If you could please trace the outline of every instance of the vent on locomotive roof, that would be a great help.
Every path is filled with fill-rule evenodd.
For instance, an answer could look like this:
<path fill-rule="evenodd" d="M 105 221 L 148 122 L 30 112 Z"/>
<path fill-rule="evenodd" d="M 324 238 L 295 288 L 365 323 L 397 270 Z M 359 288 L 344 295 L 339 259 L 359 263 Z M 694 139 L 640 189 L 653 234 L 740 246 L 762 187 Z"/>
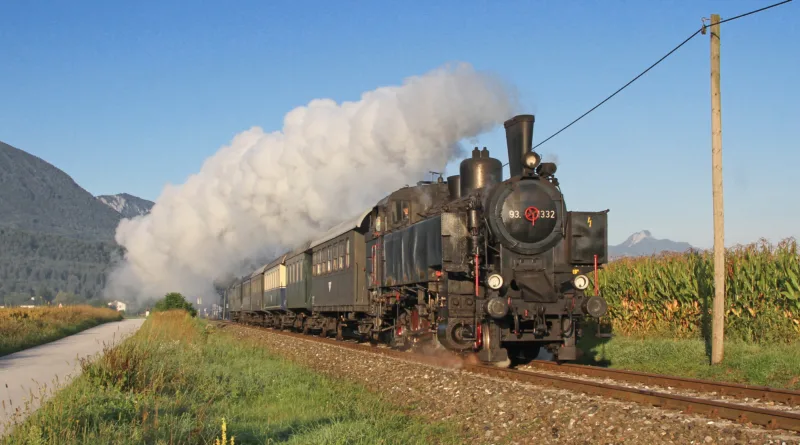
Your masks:
<path fill-rule="evenodd" d="M 449 194 L 451 200 L 457 199 L 461 197 L 460 192 L 460 175 L 454 175 L 447 178 L 447 182 Z"/>
<path fill-rule="evenodd" d="M 534 115 L 518 115 L 504 122 L 506 134 L 510 175 L 515 176 L 521 175 L 523 171 L 523 156 L 527 153 L 532 151 L 532 142 L 533 128 L 535 119 Z"/>
<path fill-rule="evenodd" d="M 502 181 L 502 163 L 497 159 L 490 157 L 489 151 L 484 147 L 482 151 L 475 147 L 472 153 L 472 157 L 462 161 L 460 165 L 460 195 L 463 197 L 473 191 Z"/>

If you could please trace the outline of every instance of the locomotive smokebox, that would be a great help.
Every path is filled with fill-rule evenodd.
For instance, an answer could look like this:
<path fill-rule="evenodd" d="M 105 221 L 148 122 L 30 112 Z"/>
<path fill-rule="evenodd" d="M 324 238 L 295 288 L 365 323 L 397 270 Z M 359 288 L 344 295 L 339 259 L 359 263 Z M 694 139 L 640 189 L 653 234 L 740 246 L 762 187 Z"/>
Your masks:
<path fill-rule="evenodd" d="M 502 163 L 497 159 L 490 157 L 489 152 L 485 147 L 480 151 L 476 146 L 472 153 L 472 157 L 462 161 L 460 165 L 460 196 L 463 197 L 475 190 L 483 188 L 502 181 Z"/>
<path fill-rule="evenodd" d="M 518 115 L 513 118 L 508 120 L 504 124 L 506 135 L 510 173 L 511 177 L 521 175 L 523 170 L 523 156 L 527 153 L 532 151 L 532 142 L 533 128 L 535 119 L 534 115 Z"/>
<path fill-rule="evenodd" d="M 453 200 L 460 198 L 460 185 L 461 183 L 459 175 L 454 175 L 447 178 L 447 184 L 449 192 L 450 199 Z"/>

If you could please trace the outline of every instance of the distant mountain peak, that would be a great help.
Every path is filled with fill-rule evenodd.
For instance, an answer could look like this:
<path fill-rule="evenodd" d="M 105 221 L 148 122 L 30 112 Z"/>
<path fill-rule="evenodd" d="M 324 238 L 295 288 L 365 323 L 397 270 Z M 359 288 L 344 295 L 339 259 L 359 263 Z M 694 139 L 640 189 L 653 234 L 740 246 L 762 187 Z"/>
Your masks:
<path fill-rule="evenodd" d="M 633 234 L 627 238 L 623 245 L 629 247 L 639 243 L 648 239 L 653 239 L 651 232 L 648 230 L 643 230 Z"/>
<path fill-rule="evenodd" d="M 97 197 L 98 200 L 118 212 L 125 218 L 134 218 L 134 217 L 148 214 L 154 205 L 154 202 L 125 193 L 119 193 L 121 194 L 109 195 L 101 195 Z"/>
<path fill-rule="evenodd" d="M 692 248 L 691 244 L 684 242 L 677 242 L 667 239 L 656 239 L 649 230 L 642 230 L 631 235 L 621 244 L 614 246 L 609 246 L 609 256 L 613 257 L 651 255 L 663 252 L 683 252 Z"/>

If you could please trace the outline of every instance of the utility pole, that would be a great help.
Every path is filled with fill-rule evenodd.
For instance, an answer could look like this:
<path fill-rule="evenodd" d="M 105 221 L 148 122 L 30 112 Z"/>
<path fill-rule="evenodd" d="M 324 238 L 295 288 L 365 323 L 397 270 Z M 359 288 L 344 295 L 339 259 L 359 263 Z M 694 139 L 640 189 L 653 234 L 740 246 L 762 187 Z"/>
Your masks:
<path fill-rule="evenodd" d="M 714 246 L 714 283 L 715 293 L 713 302 L 712 337 L 712 351 L 711 364 L 717 364 L 723 360 L 725 300 L 725 273 L 724 218 L 723 193 L 722 150 L 721 108 L 720 77 L 720 16 L 712 13 L 711 18 L 710 48 L 711 58 L 712 152 L 712 184 L 713 206 Z"/>

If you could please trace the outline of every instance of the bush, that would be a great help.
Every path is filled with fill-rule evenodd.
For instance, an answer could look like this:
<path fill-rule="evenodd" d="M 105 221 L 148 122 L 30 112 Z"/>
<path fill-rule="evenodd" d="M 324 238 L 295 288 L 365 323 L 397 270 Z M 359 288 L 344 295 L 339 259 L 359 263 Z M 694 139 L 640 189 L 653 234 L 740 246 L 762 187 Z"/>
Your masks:
<path fill-rule="evenodd" d="M 192 317 L 196 317 L 197 312 L 190 302 L 186 300 L 184 296 L 179 293 L 173 292 L 165 295 L 163 299 L 157 302 L 153 310 L 155 312 L 162 312 L 174 309 L 181 309 L 187 311 Z"/>

